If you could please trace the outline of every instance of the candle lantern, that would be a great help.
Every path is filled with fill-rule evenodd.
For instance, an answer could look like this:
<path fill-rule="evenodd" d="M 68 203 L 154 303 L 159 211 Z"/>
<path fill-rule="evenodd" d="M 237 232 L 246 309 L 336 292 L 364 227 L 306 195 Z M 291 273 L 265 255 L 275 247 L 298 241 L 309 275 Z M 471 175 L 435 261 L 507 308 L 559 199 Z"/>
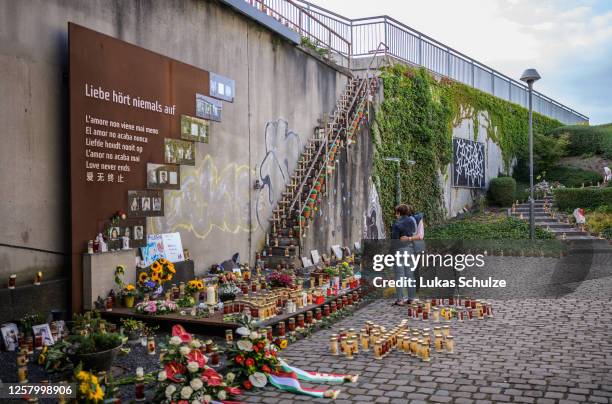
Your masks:
<path fill-rule="evenodd" d="M 9 276 L 8 287 L 10 289 L 15 289 L 16 285 L 16 274 L 12 274 Z"/>
<path fill-rule="evenodd" d="M 213 351 L 214 346 L 214 342 L 210 339 L 208 339 L 205 343 L 205 353 L 207 354 L 211 354 Z"/>
<path fill-rule="evenodd" d="M 338 355 L 338 338 L 336 334 L 333 334 L 330 339 L 330 346 L 329 344 L 330 353 L 333 355 Z"/>
<path fill-rule="evenodd" d="M 410 347 L 410 352 L 411 356 L 417 356 L 418 354 L 418 339 L 417 337 L 413 337 L 411 338 Z"/>
<path fill-rule="evenodd" d="M 306 324 L 311 325 L 313 322 L 313 312 L 310 310 L 306 312 L 305 320 Z"/>
<path fill-rule="evenodd" d="M 380 339 L 376 339 L 375 343 L 374 344 L 374 355 L 375 359 L 382 359 L 382 344 Z"/>
<path fill-rule="evenodd" d="M 352 339 L 346 339 L 346 337 L 344 337 L 346 341 L 345 344 L 345 350 L 344 348 L 345 357 L 350 360 L 354 359 L 353 358 L 353 352 L 354 352 L 352 344 L 353 343 Z"/>
<path fill-rule="evenodd" d="M 211 366 L 214 367 L 218 367 L 220 364 L 220 355 L 218 350 L 219 349 L 215 347 L 211 355 Z"/>
<path fill-rule="evenodd" d="M 278 323 L 277 327 L 278 335 L 282 337 L 286 336 L 285 335 L 286 330 L 285 329 L 285 323 L 286 322 L 282 321 Z"/>
<path fill-rule="evenodd" d="M 421 345 L 421 359 L 425 362 L 429 362 L 430 360 L 430 348 L 429 344 L 424 341 L 423 342 Z"/>
<path fill-rule="evenodd" d="M 230 346 L 233 344 L 233 330 L 229 329 L 228 328 L 225 332 L 225 337 L 226 343 L 229 347 Z"/>
<path fill-rule="evenodd" d="M 316 308 L 315 311 L 315 318 L 316 322 L 318 322 L 322 320 L 322 312 L 321 308 Z"/>
<path fill-rule="evenodd" d="M 444 350 L 444 346 L 443 335 L 441 334 L 435 334 L 434 339 L 434 346 L 436 351 L 439 352 L 443 351 Z"/>
<path fill-rule="evenodd" d="M 153 336 L 149 336 L 147 339 L 147 351 L 149 355 L 155 355 L 156 353 L 156 347 L 155 340 Z"/>
<path fill-rule="evenodd" d="M 303 314 L 299 314 L 297 317 L 297 328 L 302 329 L 305 327 L 305 321 L 304 316 Z"/>
<path fill-rule="evenodd" d="M 442 333 L 444 337 L 446 337 L 450 335 L 450 326 L 446 325 L 442 327 Z"/>
<path fill-rule="evenodd" d="M 445 337 L 445 344 L 446 352 L 451 354 L 454 353 L 454 340 L 453 336 L 449 335 Z"/>
<path fill-rule="evenodd" d="M 138 367 L 136 370 L 135 387 L 135 401 L 137 402 L 141 402 L 145 401 L 145 393 L 144 376 L 144 372 L 142 367 Z"/>
<path fill-rule="evenodd" d="M 295 318 L 290 318 L 288 321 L 288 328 L 291 333 L 294 333 L 296 329 Z"/>
<path fill-rule="evenodd" d="M 273 339 L 273 330 L 271 326 L 270 326 L 266 328 L 266 337 L 270 343 Z"/>
<path fill-rule="evenodd" d="M 42 271 L 38 271 L 35 275 L 34 280 L 34 285 L 38 286 L 41 284 L 43 275 Z"/>
<path fill-rule="evenodd" d="M 27 337 L 26 336 L 26 340 L 27 350 L 28 354 L 33 354 L 34 350 L 34 339 L 31 335 Z"/>
<path fill-rule="evenodd" d="M 360 337 L 362 348 L 365 352 L 369 351 L 369 338 L 365 329 L 362 329 L 360 335 Z"/>

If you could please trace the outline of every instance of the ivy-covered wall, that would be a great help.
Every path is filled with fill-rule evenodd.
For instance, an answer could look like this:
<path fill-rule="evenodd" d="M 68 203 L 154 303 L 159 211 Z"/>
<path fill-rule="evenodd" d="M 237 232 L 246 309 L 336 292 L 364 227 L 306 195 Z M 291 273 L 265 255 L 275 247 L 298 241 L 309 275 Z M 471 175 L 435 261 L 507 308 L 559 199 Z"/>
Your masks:
<path fill-rule="evenodd" d="M 500 147 L 507 174 L 515 161 L 521 161 L 528 152 L 528 111 L 519 105 L 508 102 L 460 83 L 443 78 L 437 79 L 424 69 L 417 69 L 397 64 L 382 71 L 384 98 L 377 111 L 373 128 L 374 158 L 374 180 L 378 189 L 387 227 L 394 220 L 393 209 L 396 203 L 396 182 L 397 164 L 383 159 L 387 157 L 398 157 L 403 160 L 400 164 L 402 201 L 410 203 L 416 210 L 424 212 L 430 223 L 441 222 L 446 216 L 441 177 L 449 176 L 448 168 L 452 158 L 452 146 L 453 128 L 468 119 L 473 119 L 474 140 L 479 138 L 478 130 L 486 129 L 486 137 Z M 536 138 L 561 125 L 558 121 L 534 113 L 534 131 Z M 411 166 L 407 164 L 408 160 L 415 160 L 415 164 Z"/>

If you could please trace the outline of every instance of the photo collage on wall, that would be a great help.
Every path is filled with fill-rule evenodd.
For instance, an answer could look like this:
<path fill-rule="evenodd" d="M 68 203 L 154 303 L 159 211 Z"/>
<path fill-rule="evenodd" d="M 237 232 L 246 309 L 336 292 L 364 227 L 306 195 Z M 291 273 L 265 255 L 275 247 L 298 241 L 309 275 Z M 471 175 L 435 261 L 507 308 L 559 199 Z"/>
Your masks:
<path fill-rule="evenodd" d="M 140 191 L 128 191 L 128 208 L 127 213 L 128 217 L 147 217 L 164 216 L 164 205 L 163 190 L 142 190 Z"/>
<path fill-rule="evenodd" d="M 146 217 L 141 217 L 137 218 L 133 217 L 128 217 L 127 219 L 121 220 L 121 219 L 116 223 L 112 223 L 107 220 L 99 224 L 99 231 L 107 236 L 109 241 L 108 250 L 119 250 L 123 248 L 123 237 L 127 237 L 129 240 L 129 248 L 143 247 L 146 243 Z"/>

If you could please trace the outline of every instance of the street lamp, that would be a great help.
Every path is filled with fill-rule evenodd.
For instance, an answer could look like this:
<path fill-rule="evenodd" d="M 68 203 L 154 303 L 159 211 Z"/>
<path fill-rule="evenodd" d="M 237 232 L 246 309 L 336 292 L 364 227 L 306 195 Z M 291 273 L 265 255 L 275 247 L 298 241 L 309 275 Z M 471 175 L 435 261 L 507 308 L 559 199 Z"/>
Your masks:
<path fill-rule="evenodd" d="M 396 182 L 396 196 L 397 204 L 398 206 L 401 202 L 401 179 L 400 175 L 401 159 L 396 157 L 386 157 L 382 160 L 397 163 Z M 410 165 L 414 165 L 416 162 L 412 160 L 408 160 L 407 159 L 406 164 Z"/>
<path fill-rule="evenodd" d="M 529 161 L 530 183 L 530 203 L 529 207 L 530 219 L 530 237 L 533 241 L 535 237 L 534 198 L 533 161 L 533 120 L 532 103 L 533 83 L 541 78 L 536 69 L 526 69 L 523 73 L 520 79 L 528 84 L 529 96 Z"/>

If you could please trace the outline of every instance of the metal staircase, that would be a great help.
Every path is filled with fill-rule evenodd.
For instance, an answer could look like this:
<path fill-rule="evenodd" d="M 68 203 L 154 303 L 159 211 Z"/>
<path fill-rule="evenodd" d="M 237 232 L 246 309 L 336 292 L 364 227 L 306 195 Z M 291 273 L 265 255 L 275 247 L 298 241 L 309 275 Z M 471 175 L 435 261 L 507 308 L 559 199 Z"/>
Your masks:
<path fill-rule="evenodd" d="M 355 141 L 355 135 L 361 126 L 368 123 L 370 104 L 378 86 L 378 78 L 368 72 L 363 78 L 350 78 L 332 113 L 328 118 L 324 118 L 321 126 L 316 128 L 313 137 L 309 140 L 287 185 L 270 219 L 270 228 L 266 235 L 263 250 L 257 254 L 257 262 L 262 263 L 265 268 L 284 269 L 297 268 L 300 264 L 300 255 L 306 230 L 321 204 L 321 198 L 327 194 L 329 178 L 334 172 L 340 151 Z"/>

